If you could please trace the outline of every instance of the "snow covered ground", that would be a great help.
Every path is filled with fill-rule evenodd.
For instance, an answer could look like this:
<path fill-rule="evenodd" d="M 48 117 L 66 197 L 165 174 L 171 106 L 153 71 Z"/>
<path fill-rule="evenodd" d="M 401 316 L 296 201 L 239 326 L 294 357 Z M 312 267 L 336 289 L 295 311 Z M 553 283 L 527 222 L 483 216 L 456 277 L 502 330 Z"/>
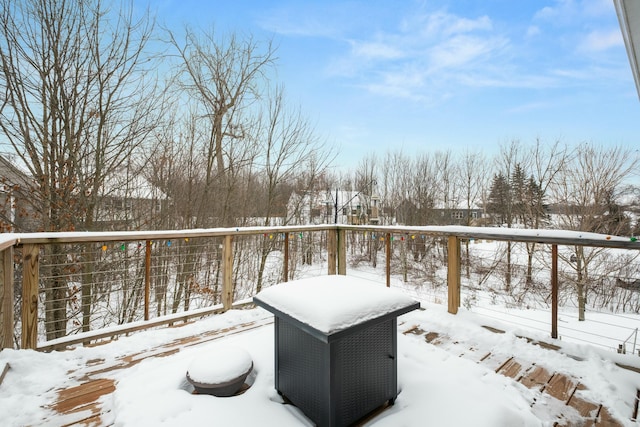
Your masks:
<path fill-rule="evenodd" d="M 120 426 L 150 426 L 219 425 L 252 426 L 260 425 L 295 426 L 313 425 L 296 408 L 283 402 L 274 389 L 273 326 L 268 325 L 199 345 L 184 348 L 171 356 L 146 359 L 133 367 L 109 373 L 116 382 L 116 392 L 102 397 L 103 421 Z M 400 334 L 398 338 L 398 397 L 394 406 L 387 409 L 365 424 L 371 426 L 477 426 L 481 427 L 552 426 L 557 410 L 562 410 L 569 422 L 574 415 L 568 407 L 557 408 L 558 403 L 536 389 L 531 389 L 483 365 L 425 341 L 424 335 Z M 421 301 L 422 309 L 399 317 L 399 331 L 403 332 L 414 326 L 453 338 L 464 347 L 508 355 L 578 378 L 585 387 L 581 396 L 602 404 L 625 425 L 636 425 L 630 419 L 633 409 L 633 398 L 640 387 L 640 375 L 617 367 L 615 361 L 640 368 L 640 358 L 606 351 L 584 344 L 561 342 L 561 351 L 548 350 L 517 337 L 521 332 L 511 325 L 495 320 L 490 323 L 506 332 L 498 335 L 481 326 L 488 323 L 485 317 L 462 308 L 458 315 L 447 314 L 445 307 Z M 271 314 L 260 308 L 248 310 L 233 310 L 224 314 L 210 317 L 179 328 L 165 328 L 137 333 L 101 346 L 49 353 L 9 350 L 0 351 L 0 370 L 9 362 L 10 368 L 0 388 L 0 411 L 2 426 L 54 425 L 64 420 L 51 417 L 51 409 L 46 409 L 55 399 L 57 388 L 78 384 L 74 371 L 80 372 L 97 359 L 112 361 L 123 355 L 151 349 L 175 339 L 244 323 L 269 319 Z M 254 370 L 250 378 L 251 386 L 243 395 L 227 398 L 191 394 L 185 374 L 193 360 L 208 355 L 214 360 L 216 351 L 222 344 L 244 348 L 253 358 Z M 548 341 L 548 334 L 529 332 L 529 337 Z"/>

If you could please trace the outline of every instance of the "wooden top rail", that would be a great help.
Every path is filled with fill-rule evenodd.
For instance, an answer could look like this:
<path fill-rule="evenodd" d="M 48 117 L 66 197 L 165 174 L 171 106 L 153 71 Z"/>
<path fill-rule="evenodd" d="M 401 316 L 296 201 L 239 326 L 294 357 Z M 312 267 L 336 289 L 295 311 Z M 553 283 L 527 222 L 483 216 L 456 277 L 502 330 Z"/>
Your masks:
<path fill-rule="evenodd" d="M 336 225 L 318 225 L 314 226 L 284 226 L 262 227 L 237 227 L 202 229 L 146 231 L 97 232 L 52 232 L 30 233 L 14 233 L 7 242 L 0 240 L 0 250 L 9 246 L 17 244 L 42 244 L 65 243 L 123 241 L 187 238 L 208 237 L 221 237 L 231 235 L 254 235 L 264 233 L 274 233 L 319 231 L 331 229 L 335 229 Z"/>
<path fill-rule="evenodd" d="M 0 251 L 3 251 L 10 247 L 12 247 L 16 245 L 18 240 L 15 235 L 14 233 L 6 233 L 4 234 L 0 234 Z"/>
<path fill-rule="evenodd" d="M 364 231 L 399 234 L 418 234 L 422 235 L 479 239 L 553 244 L 573 246 L 588 246 L 631 249 L 640 249 L 640 242 L 631 237 L 611 236 L 595 233 L 576 231 L 541 229 L 525 229 L 493 227 L 443 226 L 386 226 L 327 224 L 319 225 L 287 226 L 257 227 L 238 227 L 203 229 L 113 232 L 54 232 L 32 233 L 10 233 L 0 237 L 0 251 L 19 244 L 40 244 L 145 240 L 206 237 L 219 237 L 231 235 L 253 235 L 263 233 L 285 233 L 333 230 L 343 230 Z"/>
<path fill-rule="evenodd" d="M 530 242 L 574 246 L 587 246 L 632 249 L 640 249 L 640 242 L 633 237 L 611 236 L 602 234 L 576 231 L 545 229 L 520 229 L 514 228 L 492 227 L 444 226 L 360 226 L 338 225 L 339 229 L 362 231 L 363 230 L 385 233 L 406 234 L 415 234 L 446 237 L 453 236 L 465 239 L 478 239 L 523 242 Z"/>

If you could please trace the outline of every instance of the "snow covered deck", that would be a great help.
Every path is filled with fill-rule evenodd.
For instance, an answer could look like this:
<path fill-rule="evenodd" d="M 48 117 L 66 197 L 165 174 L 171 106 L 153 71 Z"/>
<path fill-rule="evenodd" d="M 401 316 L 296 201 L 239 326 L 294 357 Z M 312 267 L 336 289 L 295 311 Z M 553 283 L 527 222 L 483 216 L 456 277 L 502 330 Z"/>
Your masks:
<path fill-rule="evenodd" d="M 212 424 L 247 426 L 263 425 L 265 419 L 279 426 L 312 425 L 296 408 L 282 401 L 273 388 L 273 337 L 272 316 L 262 308 L 234 310 L 176 327 L 145 331 L 97 346 L 52 353 L 6 350 L 0 353 L 0 368 L 10 366 L 0 387 L 0 409 L 4 425 L 194 425 Z M 403 315 L 398 320 L 398 397 L 395 405 L 377 413 L 362 423 L 371 426 L 419 425 L 530 426 L 572 425 L 636 426 L 640 373 L 637 365 L 624 368 L 616 356 L 596 352 L 587 346 L 569 345 L 540 345 L 536 337 L 520 338 L 518 332 L 494 323 L 489 327 L 473 313 L 447 314 L 442 306 L 423 304 L 424 309 Z M 227 398 L 194 395 L 185 378 L 186 369 L 193 359 L 203 354 L 214 353 L 220 344 L 243 347 L 253 356 L 255 369 L 241 395 Z"/>

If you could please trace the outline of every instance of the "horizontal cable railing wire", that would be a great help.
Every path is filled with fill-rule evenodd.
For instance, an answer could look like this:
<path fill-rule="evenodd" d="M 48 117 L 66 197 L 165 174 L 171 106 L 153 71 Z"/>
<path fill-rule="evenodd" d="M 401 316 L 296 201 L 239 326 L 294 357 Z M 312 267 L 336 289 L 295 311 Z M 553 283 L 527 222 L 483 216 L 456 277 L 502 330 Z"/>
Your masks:
<path fill-rule="evenodd" d="M 64 259 L 59 255 L 46 253 L 41 257 L 40 280 L 44 291 L 40 292 L 39 341 L 47 341 L 74 334 L 143 320 L 145 315 L 143 299 L 145 294 L 145 260 L 148 243 L 151 263 L 148 276 L 150 297 L 148 304 L 149 318 L 159 317 L 220 304 L 221 298 L 221 280 L 222 236 L 209 237 L 192 237 L 121 242 L 93 242 L 66 250 Z M 326 231 L 313 231 L 308 232 L 282 233 L 240 234 L 233 239 L 233 258 L 234 300 L 242 300 L 254 296 L 258 286 L 267 287 L 284 280 L 284 240 L 288 239 L 289 277 L 295 278 L 301 275 L 319 275 L 327 273 L 326 244 Z M 83 292 L 82 287 L 92 290 Z"/>
<path fill-rule="evenodd" d="M 497 230 L 468 227 L 425 227 L 327 226 L 284 227 L 113 233 L 45 233 L 12 237 L 15 247 L 14 259 L 21 259 L 20 248 L 25 244 L 41 244 L 38 301 L 38 341 L 47 341 L 68 335 L 219 306 L 223 302 L 222 285 L 224 244 L 231 236 L 233 301 L 250 299 L 259 290 L 288 279 L 328 274 L 330 264 L 327 250 L 331 234 L 341 229 L 347 264 L 347 274 L 385 284 L 388 273 L 392 285 L 423 300 L 446 304 L 448 296 L 447 279 L 448 239 L 455 235 L 460 242 L 461 305 L 475 311 L 481 308 L 488 317 L 507 318 L 519 325 L 527 323 L 548 333 L 548 323 L 509 312 L 515 308 L 529 306 L 549 315 L 551 245 L 559 245 L 559 307 L 575 309 L 577 305 L 575 245 L 600 246 L 593 256 L 601 258 L 604 271 L 597 285 L 589 285 L 590 304 L 627 312 L 621 319 L 592 323 L 601 327 L 622 328 L 628 336 L 624 323 L 636 320 L 633 314 L 640 311 L 637 244 L 590 234 L 558 235 L 541 230 Z M 24 273 L 20 264 L 16 264 L 15 281 L 20 282 Z M 505 262 L 508 249 L 512 260 L 509 271 Z M 21 325 L 18 317 L 15 334 L 21 334 Z M 390 259 L 390 271 L 386 271 L 387 255 Z M 611 298 L 625 299 L 612 305 Z M 16 292 L 17 307 L 21 293 Z"/>

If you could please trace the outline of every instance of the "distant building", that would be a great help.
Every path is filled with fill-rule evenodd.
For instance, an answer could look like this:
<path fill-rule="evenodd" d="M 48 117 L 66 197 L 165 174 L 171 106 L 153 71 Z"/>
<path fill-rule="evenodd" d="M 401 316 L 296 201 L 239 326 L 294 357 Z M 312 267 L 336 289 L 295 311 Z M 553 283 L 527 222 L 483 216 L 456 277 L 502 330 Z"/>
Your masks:
<path fill-rule="evenodd" d="M 159 216 L 167 199 L 166 194 L 142 176 L 138 175 L 128 175 L 124 169 L 118 173 L 114 173 L 106 180 L 103 186 L 103 193 L 100 198 L 100 205 L 96 208 L 95 227 L 100 230 L 141 230 L 153 228 L 151 223 L 152 219 Z"/>
<path fill-rule="evenodd" d="M 436 208 L 429 206 L 421 206 L 409 200 L 405 200 L 394 209 L 388 211 L 387 216 L 391 219 L 391 223 L 395 224 L 415 226 L 436 225 L 469 225 L 478 226 L 483 225 L 483 220 L 485 217 L 483 209 L 477 207 L 469 208 Z"/>
<path fill-rule="evenodd" d="M 463 208 L 439 209 L 433 209 L 433 215 L 435 219 L 435 224 L 440 225 L 473 225 L 471 226 L 481 225 L 484 215 L 484 210 L 476 207 L 471 209 Z"/>
<path fill-rule="evenodd" d="M 301 195 L 294 192 L 289 199 L 288 208 L 288 218 L 290 224 L 325 224 L 376 225 L 380 224 L 380 210 L 378 197 L 367 195 L 361 192 L 349 191 L 327 191 L 307 192 Z"/>
<path fill-rule="evenodd" d="M 116 230 L 147 229 L 152 228 L 150 221 L 159 214 L 163 203 L 167 203 L 165 194 L 142 177 L 138 175 L 131 176 L 122 171 L 122 174 L 113 174 L 105 181 L 99 203 L 95 212 L 95 221 L 92 231 L 99 230 Z M 41 211 L 40 202 L 35 183 L 28 174 L 17 167 L 10 157 L 0 155 L 0 232 L 31 232 L 42 231 Z M 83 224 L 77 224 L 81 229 Z"/>
<path fill-rule="evenodd" d="M 38 217 L 38 211 L 35 205 L 36 201 L 33 195 L 33 182 L 26 173 L 16 166 L 15 160 L 10 156 L 4 155 L 0 155 L 0 232 L 23 232 L 38 231 L 39 224 Z"/>

